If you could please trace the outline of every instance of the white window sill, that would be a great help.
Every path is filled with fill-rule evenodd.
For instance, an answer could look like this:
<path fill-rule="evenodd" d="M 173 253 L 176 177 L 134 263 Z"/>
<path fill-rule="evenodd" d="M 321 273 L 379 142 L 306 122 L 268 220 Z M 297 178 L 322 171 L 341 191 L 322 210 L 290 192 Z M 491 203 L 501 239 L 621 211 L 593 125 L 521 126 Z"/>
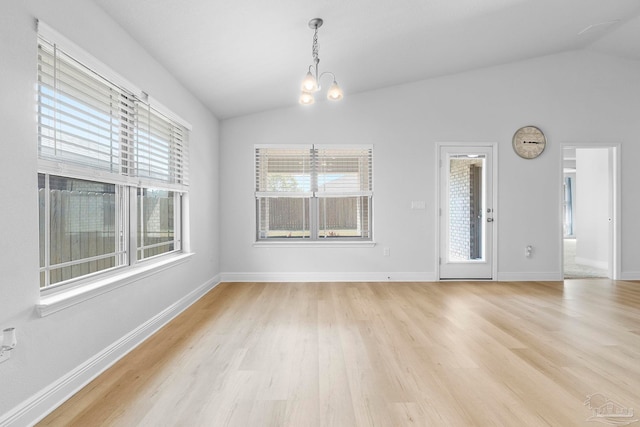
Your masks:
<path fill-rule="evenodd" d="M 192 253 L 183 253 L 172 256 L 168 256 L 154 262 L 144 263 L 128 268 L 124 271 L 94 281 L 88 284 L 41 296 L 40 300 L 36 307 L 40 317 L 44 317 L 77 304 L 149 276 L 153 275 L 159 272 L 185 262 L 194 255 Z"/>
<path fill-rule="evenodd" d="M 288 241 L 260 241 L 253 244 L 254 247 L 269 247 L 292 248 L 316 248 L 320 247 L 329 248 L 353 248 L 374 247 L 377 243 L 370 241 L 298 241 L 294 242 Z"/>

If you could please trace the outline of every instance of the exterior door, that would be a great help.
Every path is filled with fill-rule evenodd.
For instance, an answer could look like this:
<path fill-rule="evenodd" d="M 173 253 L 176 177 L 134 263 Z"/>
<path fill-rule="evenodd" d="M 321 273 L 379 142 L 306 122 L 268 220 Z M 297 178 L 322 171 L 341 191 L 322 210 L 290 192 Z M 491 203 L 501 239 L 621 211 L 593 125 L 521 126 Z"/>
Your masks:
<path fill-rule="evenodd" d="M 440 210 L 439 227 L 440 231 L 439 258 L 439 279 L 493 279 L 493 243 L 494 219 L 492 146 L 473 146 L 440 146 Z"/>

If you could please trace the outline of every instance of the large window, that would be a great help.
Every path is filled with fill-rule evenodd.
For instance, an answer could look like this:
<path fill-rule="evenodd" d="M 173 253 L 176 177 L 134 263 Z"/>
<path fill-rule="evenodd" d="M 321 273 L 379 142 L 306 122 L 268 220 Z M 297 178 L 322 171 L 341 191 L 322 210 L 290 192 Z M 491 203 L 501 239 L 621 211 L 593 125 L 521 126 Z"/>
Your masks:
<path fill-rule="evenodd" d="M 85 65 L 59 47 L 55 42 L 40 34 L 38 41 L 38 180 L 40 247 L 40 288 L 46 289 L 77 282 L 107 271 L 130 267 L 146 259 L 181 251 L 182 210 L 183 198 L 187 191 L 188 125 L 148 99 L 146 95 L 119 84 Z"/>
<path fill-rule="evenodd" d="M 256 241 L 273 240 L 351 240 L 370 241 L 372 237 L 372 146 L 325 146 L 321 145 L 307 146 L 266 146 L 255 146 Z"/>

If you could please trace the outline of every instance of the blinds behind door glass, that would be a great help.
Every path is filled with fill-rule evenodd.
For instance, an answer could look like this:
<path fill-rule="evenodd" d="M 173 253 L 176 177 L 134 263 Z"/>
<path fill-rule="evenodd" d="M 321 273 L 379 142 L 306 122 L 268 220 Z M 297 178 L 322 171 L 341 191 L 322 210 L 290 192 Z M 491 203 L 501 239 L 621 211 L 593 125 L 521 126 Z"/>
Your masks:
<path fill-rule="evenodd" d="M 127 177 L 139 178 L 143 181 L 187 185 L 188 155 L 187 146 L 188 132 L 186 128 L 161 114 L 126 90 L 112 83 L 67 55 L 53 44 L 40 37 L 38 48 L 38 82 L 39 158 L 86 169 L 88 173 L 98 170 L 103 172 L 102 177 L 111 175 L 117 180 Z"/>

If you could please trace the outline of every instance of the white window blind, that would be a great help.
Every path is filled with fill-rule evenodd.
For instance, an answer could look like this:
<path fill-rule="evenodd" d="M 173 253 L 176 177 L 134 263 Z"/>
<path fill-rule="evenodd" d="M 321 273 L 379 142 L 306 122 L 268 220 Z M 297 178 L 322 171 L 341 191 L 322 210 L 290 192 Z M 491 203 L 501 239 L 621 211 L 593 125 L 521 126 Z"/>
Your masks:
<path fill-rule="evenodd" d="M 175 188 L 188 185 L 188 128 L 169 117 L 123 88 L 111 82 L 69 56 L 54 44 L 39 36 L 38 61 L 38 77 L 39 157 L 44 160 L 73 165 L 78 169 L 101 170 L 117 182 L 136 177 L 140 182 L 149 184 L 162 183 L 164 187 Z"/>
<path fill-rule="evenodd" d="M 132 95 L 111 84 L 74 60 L 45 40 L 40 39 L 38 53 L 38 83 L 39 151 L 40 158 L 53 160 L 57 162 L 70 163 L 119 175 L 128 175 L 127 163 L 120 160 L 127 158 L 126 152 L 130 149 L 135 108 Z"/>
<path fill-rule="evenodd" d="M 341 148 L 316 146 L 315 155 L 317 166 L 317 196 L 322 197 L 329 197 L 372 196 L 372 151 L 371 147 Z"/>
<path fill-rule="evenodd" d="M 188 184 L 187 173 L 188 168 L 187 129 L 165 117 L 162 113 L 145 104 L 138 104 L 134 158 L 135 170 L 135 176 L 176 184 Z"/>
<path fill-rule="evenodd" d="M 372 149 L 367 147 L 343 148 L 328 146 L 313 146 L 306 148 L 288 148 L 256 147 L 256 192 L 265 196 L 286 194 L 290 198 L 294 192 L 302 196 L 308 196 L 312 193 L 320 197 L 327 195 L 334 197 L 341 194 L 347 196 L 368 196 L 372 194 Z"/>
<path fill-rule="evenodd" d="M 256 147 L 255 152 L 256 184 L 256 194 L 260 197 L 278 196 L 295 197 L 308 197 L 312 195 L 313 184 L 312 179 L 312 159 L 313 151 L 312 146 L 297 146 L 293 148 L 267 147 Z"/>

